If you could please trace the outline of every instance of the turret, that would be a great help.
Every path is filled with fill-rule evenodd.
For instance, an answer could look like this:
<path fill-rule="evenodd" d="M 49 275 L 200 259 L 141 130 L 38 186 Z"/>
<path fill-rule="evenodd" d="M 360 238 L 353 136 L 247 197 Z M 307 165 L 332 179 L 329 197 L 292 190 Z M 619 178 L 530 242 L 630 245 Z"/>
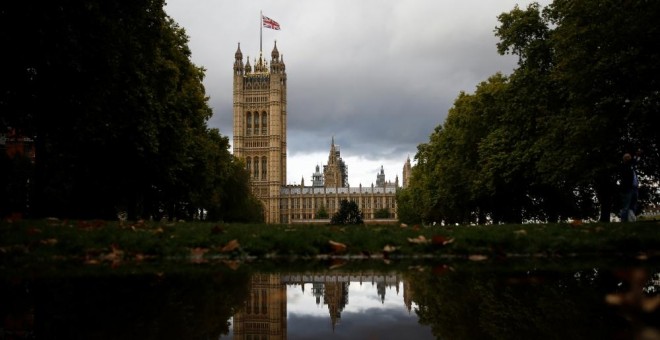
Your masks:
<path fill-rule="evenodd" d="M 283 60 L 278 51 L 276 42 L 275 40 L 275 44 L 271 54 L 272 59 L 271 60 L 271 73 L 283 73 L 285 69 L 284 63 Z"/>
<path fill-rule="evenodd" d="M 244 68 L 242 60 L 243 57 L 242 52 L 240 48 L 240 43 L 239 41 L 237 50 L 235 54 L 234 73 L 237 75 L 242 75 L 244 71 Z"/>
<path fill-rule="evenodd" d="M 248 56 L 245 66 L 245 73 L 248 74 L 252 72 L 252 68 L 249 61 L 249 57 Z"/>
<path fill-rule="evenodd" d="M 279 52 L 277 48 L 277 43 L 275 40 L 274 47 L 271 53 L 272 61 L 274 62 L 278 60 L 279 58 Z"/>

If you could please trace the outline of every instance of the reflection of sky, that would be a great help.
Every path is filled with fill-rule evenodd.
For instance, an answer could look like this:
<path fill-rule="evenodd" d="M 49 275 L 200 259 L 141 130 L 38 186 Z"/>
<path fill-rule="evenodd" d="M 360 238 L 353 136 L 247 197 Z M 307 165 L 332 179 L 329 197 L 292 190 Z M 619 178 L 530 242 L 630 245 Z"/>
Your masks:
<path fill-rule="evenodd" d="M 407 311 L 403 298 L 403 284 L 400 284 L 398 295 L 394 286 L 386 287 L 384 303 L 380 298 L 375 284 L 367 283 L 351 282 L 348 288 L 349 295 L 347 304 L 341 313 L 341 317 L 333 332 L 328 306 L 324 304 L 322 296 L 319 305 L 316 304 L 316 298 L 312 292 L 312 284 L 305 284 L 304 293 L 300 285 L 287 285 L 288 339 L 433 339 L 430 327 L 420 325 L 416 313 Z"/>
<path fill-rule="evenodd" d="M 287 285 L 287 339 L 312 339 L 316 340 L 331 339 L 434 339 L 429 326 L 419 324 L 417 314 L 413 311 L 417 305 L 413 304 L 410 313 L 406 308 L 403 297 L 403 283 L 399 283 L 399 293 L 393 284 L 385 288 L 385 300 L 381 301 L 376 284 L 369 282 L 351 282 L 348 286 L 348 301 L 341 314 L 341 318 L 333 329 L 328 307 L 321 294 L 318 305 L 316 301 L 317 297 L 313 294 L 313 283 L 305 283 L 303 292 L 303 285 Z M 229 339 L 233 339 L 233 323 L 228 334 Z"/>

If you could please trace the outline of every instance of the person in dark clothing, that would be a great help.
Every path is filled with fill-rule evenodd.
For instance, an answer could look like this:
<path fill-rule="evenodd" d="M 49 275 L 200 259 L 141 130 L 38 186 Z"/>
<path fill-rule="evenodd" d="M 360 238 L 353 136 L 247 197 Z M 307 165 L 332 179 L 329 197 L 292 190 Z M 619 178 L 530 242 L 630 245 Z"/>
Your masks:
<path fill-rule="evenodd" d="M 624 153 L 620 173 L 620 186 L 622 198 L 622 208 L 620 214 L 621 221 L 624 222 L 634 221 L 635 219 L 634 213 L 636 204 L 637 203 L 638 189 L 639 184 L 635 168 L 635 161 L 629 153 Z"/>

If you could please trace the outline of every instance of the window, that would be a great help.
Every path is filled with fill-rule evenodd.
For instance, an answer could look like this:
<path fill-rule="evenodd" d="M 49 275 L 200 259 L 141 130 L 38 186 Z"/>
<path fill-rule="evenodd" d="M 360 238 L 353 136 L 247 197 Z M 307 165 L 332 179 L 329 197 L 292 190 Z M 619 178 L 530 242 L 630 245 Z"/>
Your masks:
<path fill-rule="evenodd" d="M 268 125 L 267 122 L 267 114 L 266 112 L 262 112 L 262 133 L 263 135 L 267 135 L 268 131 L 267 130 Z"/>
<path fill-rule="evenodd" d="M 257 112 L 255 112 L 253 117 L 254 119 L 254 134 L 257 135 L 259 131 L 259 113 Z"/>
<path fill-rule="evenodd" d="M 261 160 L 261 167 L 262 165 L 261 176 L 262 180 L 266 180 L 267 174 L 267 159 L 264 155 Z"/>
<path fill-rule="evenodd" d="M 258 157 L 255 157 L 253 166 L 254 168 L 253 176 L 255 179 L 259 179 L 259 162 Z"/>
<path fill-rule="evenodd" d="M 266 112 L 262 112 L 261 115 L 261 134 L 263 135 L 267 135 L 268 133 L 268 115 Z"/>
<path fill-rule="evenodd" d="M 252 116 L 250 112 L 247 112 L 246 117 L 246 123 L 247 129 L 246 133 L 247 135 L 251 135 L 252 129 Z"/>
<path fill-rule="evenodd" d="M 267 315 L 267 298 L 266 291 L 267 290 L 263 289 L 261 291 L 261 313 L 265 315 L 266 313 Z"/>
<path fill-rule="evenodd" d="M 249 157 L 247 157 L 246 162 L 246 168 L 249 174 L 250 172 L 251 174 L 251 158 Z"/>

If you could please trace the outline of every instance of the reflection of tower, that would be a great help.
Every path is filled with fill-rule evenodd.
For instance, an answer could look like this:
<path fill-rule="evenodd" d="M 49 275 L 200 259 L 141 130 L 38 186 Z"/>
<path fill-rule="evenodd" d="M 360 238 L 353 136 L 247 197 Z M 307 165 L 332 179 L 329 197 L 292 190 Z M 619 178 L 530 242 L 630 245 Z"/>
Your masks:
<path fill-rule="evenodd" d="M 409 279 L 404 279 L 403 282 L 403 300 L 406 307 L 406 308 L 409 312 L 410 313 L 412 309 L 412 293 Z"/>
<path fill-rule="evenodd" d="M 250 284 L 250 296 L 241 310 L 234 315 L 233 319 L 234 339 L 238 339 L 245 340 L 249 339 L 274 340 L 286 339 L 287 335 L 287 316 L 286 285 L 281 282 L 280 275 L 274 274 L 256 274 L 252 276 Z"/>
<path fill-rule="evenodd" d="M 323 296 L 324 292 L 324 285 L 321 283 L 314 282 L 312 286 L 312 293 L 313 295 L 316 299 L 316 304 L 319 305 L 321 296 Z"/>
<path fill-rule="evenodd" d="M 324 303 L 328 305 L 328 307 L 332 323 L 333 330 L 341 317 L 341 313 L 345 307 L 348 303 L 348 283 L 344 282 L 325 282 L 324 299 Z"/>
<path fill-rule="evenodd" d="M 380 281 L 376 284 L 377 288 L 377 293 L 381 300 L 381 303 L 384 303 L 386 291 L 386 286 L 385 282 L 380 282 Z"/>

